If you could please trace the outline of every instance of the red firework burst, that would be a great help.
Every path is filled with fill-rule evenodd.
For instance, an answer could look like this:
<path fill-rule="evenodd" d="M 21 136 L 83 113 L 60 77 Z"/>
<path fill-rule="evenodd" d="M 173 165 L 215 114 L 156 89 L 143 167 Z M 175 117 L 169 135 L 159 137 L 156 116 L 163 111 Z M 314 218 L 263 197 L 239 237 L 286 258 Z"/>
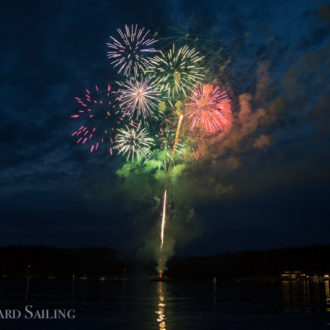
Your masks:
<path fill-rule="evenodd" d="M 186 117 L 189 124 L 190 130 L 198 129 L 205 132 L 208 135 L 213 135 L 222 131 L 229 122 L 229 118 L 231 113 L 231 107 L 230 100 L 226 92 L 219 86 L 214 87 L 211 85 L 202 85 L 194 91 L 192 96 L 189 97 L 189 101 L 186 105 Z"/>

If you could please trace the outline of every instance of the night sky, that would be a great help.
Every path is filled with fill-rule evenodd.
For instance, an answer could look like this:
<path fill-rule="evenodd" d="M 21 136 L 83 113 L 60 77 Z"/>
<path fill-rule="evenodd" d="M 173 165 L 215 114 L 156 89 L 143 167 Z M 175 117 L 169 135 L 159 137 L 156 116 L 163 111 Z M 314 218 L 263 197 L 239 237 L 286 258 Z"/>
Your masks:
<path fill-rule="evenodd" d="M 330 108 L 330 44 L 330 1 L 287 0 L 271 1 L 193 1 L 189 0 L 153 1 L 62 1 L 53 1 L 1 1 L 0 120 L 1 143 L 0 164 L 0 203 L 1 245 L 18 244 L 41 244 L 63 247 L 106 246 L 123 249 L 139 248 L 149 238 L 145 233 L 159 222 L 160 216 L 144 219 L 143 211 L 158 207 L 153 204 L 159 192 L 153 192 L 147 179 L 133 178 L 133 184 L 117 176 L 115 171 L 124 164 L 120 157 L 109 157 L 101 152 L 90 155 L 88 151 L 76 145 L 71 136 L 75 123 L 69 118 L 76 108 L 74 97 L 79 96 L 86 87 L 113 81 L 114 73 L 106 56 L 108 37 L 125 24 L 140 24 L 157 33 L 159 38 L 175 37 L 178 42 L 185 43 L 185 38 L 205 55 L 211 70 L 229 88 L 235 120 L 232 132 L 209 146 L 210 157 L 187 167 L 184 171 L 177 196 L 188 203 L 187 210 L 195 215 L 186 223 L 187 234 L 182 223 L 177 239 L 177 254 L 213 254 L 218 252 L 330 243 L 329 199 L 330 193 Z M 127 192 L 127 185 L 135 192 Z"/>

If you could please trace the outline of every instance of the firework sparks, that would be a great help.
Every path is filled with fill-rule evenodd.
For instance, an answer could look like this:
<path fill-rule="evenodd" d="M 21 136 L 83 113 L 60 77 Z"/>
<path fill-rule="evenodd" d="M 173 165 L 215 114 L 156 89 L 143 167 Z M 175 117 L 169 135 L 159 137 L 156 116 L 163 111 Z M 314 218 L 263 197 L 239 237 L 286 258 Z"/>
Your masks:
<path fill-rule="evenodd" d="M 159 97 L 159 93 L 156 89 L 154 84 L 150 82 L 150 79 L 142 79 L 139 81 L 135 79 L 125 81 L 127 82 L 123 84 L 121 89 L 120 106 L 127 115 L 131 118 L 138 118 L 142 115 L 144 120 L 145 119 L 150 116 L 154 115 L 154 111 L 158 108 L 158 104 L 160 101 Z"/>
<path fill-rule="evenodd" d="M 76 140 L 76 144 L 88 144 L 91 153 L 97 150 L 102 146 L 106 146 L 109 153 L 111 156 L 113 153 L 113 145 L 116 139 L 116 130 L 118 126 L 123 121 L 123 117 L 116 104 L 117 102 L 117 92 L 111 91 L 111 87 L 108 83 L 106 89 L 101 89 L 97 84 L 93 90 L 86 89 L 85 94 L 83 98 L 75 97 L 75 99 L 79 105 L 78 110 L 73 114 L 70 117 L 74 119 L 83 121 L 82 125 L 71 134 Z"/>
<path fill-rule="evenodd" d="M 125 129 L 118 129 L 118 133 L 117 138 L 118 136 L 114 149 L 117 149 L 119 154 L 126 155 L 126 159 L 132 161 L 136 161 L 134 160 L 140 161 L 149 156 L 151 153 L 150 149 L 154 142 L 153 138 L 149 137 L 146 128 L 142 128 L 141 123 L 136 127 L 132 127 L 126 126 Z"/>
<path fill-rule="evenodd" d="M 164 244 L 164 233 L 165 229 L 166 215 L 166 211 L 167 197 L 167 193 L 166 189 L 164 193 L 163 206 L 162 218 L 161 227 L 161 233 L 160 238 L 161 236 L 161 242 L 160 249 L 162 249 Z"/>
<path fill-rule="evenodd" d="M 158 41 L 148 37 L 150 31 L 146 31 L 144 27 L 139 29 L 137 25 L 131 25 L 131 28 L 126 25 L 123 30 L 117 29 L 120 38 L 116 39 L 110 35 L 111 42 L 106 43 L 110 50 L 107 53 L 107 57 L 111 60 L 111 64 L 116 68 L 118 68 L 118 74 L 122 73 L 126 76 L 133 74 L 136 76 L 139 72 L 143 72 L 146 67 L 150 64 L 150 55 L 158 51 L 151 46 Z"/>
<path fill-rule="evenodd" d="M 177 146 L 180 133 L 180 131 L 182 123 L 183 118 L 183 114 L 180 114 L 179 117 L 177 128 L 176 132 L 175 139 L 173 147 L 171 154 L 171 156 L 173 156 L 175 152 Z"/>
<path fill-rule="evenodd" d="M 172 47 L 167 53 L 159 52 L 161 53 L 150 60 L 151 64 L 146 70 L 146 72 L 154 81 L 161 91 L 166 93 L 168 98 L 173 98 L 182 92 L 186 97 L 188 92 L 192 91 L 195 85 L 202 82 L 204 76 L 201 72 L 203 68 L 200 64 L 203 58 L 198 54 L 200 53 L 193 48 L 189 48 L 188 46 L 184 46 L 176 50 L 174 43 Z"/>
<path fill-rule="evenodd" d="M 222 131 L 227 122 L 226 115 L 231 113 L 230 99 L 225 91 L 217 85 L 214 89 L 212 85 L 202 85 L 197 89 L 196 89 L 191 97 L 189 97 L 189 101 L 186 105 L 186 116 L 189 122 L 191 131 L 197 128 L 204 131 L 209 135 L 212 135 Z"/>

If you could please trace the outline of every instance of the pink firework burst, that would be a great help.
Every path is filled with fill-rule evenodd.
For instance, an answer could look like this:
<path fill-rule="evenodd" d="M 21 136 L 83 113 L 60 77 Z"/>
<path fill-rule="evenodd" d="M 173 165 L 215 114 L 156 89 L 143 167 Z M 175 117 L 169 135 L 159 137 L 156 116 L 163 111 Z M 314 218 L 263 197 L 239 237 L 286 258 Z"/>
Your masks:
<path fill-rule="evenodd" d="M 113 153 L 113 145 L 117 138 L 116 133 L 117 128 L 123 120 L 122 114 L 117 106 L 117 92 L 111 90 L 111 86 L 108 84 L 105 89 L 100 89 L 97 85 L 92 90 L 86 89 L 85 94 L 83 98 L 75 97 L 75 99 L 79 105 L 78 110 L 73 114 L 70 117 L 81 122 L 81 126 L 71 134 L 75 138 L 77 144 L 88 144 L 91 154 L 102 146 L 106 147 L 111 156 Z"/>
<path fill-rule="evenodd" d="M 194 91 L 192 96 L 189 97 L 189 101 L 186 105 L 186 117 L 189 123 L 190 130 L 198 129 L 205 132 L 208 135 L 213 135 L 222 131 L 230 123 L 231 117 L 231 107 L 230 100 L 226 92 L 219 86 L 214 87 L 211 85 L 202 85 Z"/>

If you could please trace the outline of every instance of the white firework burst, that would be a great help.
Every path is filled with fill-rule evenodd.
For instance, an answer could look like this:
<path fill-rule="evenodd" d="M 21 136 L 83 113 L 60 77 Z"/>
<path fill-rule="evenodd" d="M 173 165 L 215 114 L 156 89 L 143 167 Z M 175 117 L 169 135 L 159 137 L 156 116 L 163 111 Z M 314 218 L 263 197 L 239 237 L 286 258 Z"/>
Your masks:
<path fill-rule="evenodd" d="M 154 115 L 160 101 L 159 97 L 160 95 L 154 84 L 150 82 L 150 79 L 145 79 L 138 80 L 134 78 L 129 80 L 122 84 L 120 91 L 121 94 L 120 99 L 120 106 L 122 110 L 129 118 L 133 118 L 138 119 L 142 115 L 143 119 Z"/>
<path fill-rule="evenodd" d="M 120 38 L 117 39 L 110 35 L 111 42 L 107 43 L 108 48 L 110 49 L 107 53 L 107 57 L 111 60 L 111 64 L 118 69 L 118 74 L 122 73 L 126 76 L 133 74 L 136 76 L 139 72 L 143 72 L 146 67 L 150 64 L 150 56 L 157 51 L 157 50 L 151 46 L 158 41 L 148 37 L 150 31 L 145 29 L 144 27 L 138 29 L 138 25 L 131 25 L 131 28 L 126 25 L 123 30 L 117 29 Z"/>
<path fill-rule="evenodd" d="M 119 154 L 125 155 L 127 160 L 134 161 L 140 161 L 150 156 L 151 153 L 150 148 L 153 146 L 154 142 L 153 138 L 149 137 L 148 133 L 145 127 L 143 129 L 140 123 L 137 127 L 131 127 L 127 126 L 122 129 L 118 129 L 117 140 L 114 149 L 117 149 Z"/>

